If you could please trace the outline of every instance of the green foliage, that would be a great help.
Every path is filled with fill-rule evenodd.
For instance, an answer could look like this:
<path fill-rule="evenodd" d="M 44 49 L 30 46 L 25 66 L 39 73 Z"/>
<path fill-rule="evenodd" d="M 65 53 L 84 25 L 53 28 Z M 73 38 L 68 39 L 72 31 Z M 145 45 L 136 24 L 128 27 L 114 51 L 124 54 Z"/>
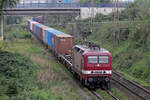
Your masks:
<path fill-rule="evenodd" d="M 5 37 L 9 40 L 11 40 L 15 38 L 26 39 L 31 39 L 32 35 L 26 32 L 26 28 L 25 30 L 24 26 L 15 26 L 17 27 L 13 26 L 15 27 L 10 26 L 5 29 L 6 31 L 7 29 L 7 32 L 11 31 L 11 33 L 6 33 L 6 36 Z M 13 30 L 13 31 L 12 32 L 12 30 Z"/>
<path fill-rule="evenodd" d="M 19 54 L 15 54 L 8 52 L 4 51 L 0 51 L 0 76 L 1 74 L 0 83 L 0 96 L 1 94 L 0 98 L 3 97 L 7 96 L 12 97 L 10 96 L 21 95 L 19 94 L 23 93 L 24 89 L 29 89 L 28 85 L 30 82 L 31 76 L 33 77 L 34 73 L 35 75 L 36 68 L 37 68 L 35 64 L 32 63 L 34 62 L 32 62 L 26 57 Z"/>
<path fill-rule="evenodd" d="M 22 22 L 23 18 L 24 17 L 18 16 L 7 16 L 6 19 L 6 21 L 8 25 L 11 24 L 20 24 Z"/>
<path fill-rule="evenodd" d="M 0 9 L 4 8 L 8 6 L 12 7 L 17 4 L 18 1 L 19 3 L 19 0 L 0 0 Z"/>
<path fill-rule="evenodd" d="M 120 43 L 115 42 L 115 35 L 114 35 L 116 27 L 113 22 L 109 21 L 109 16 L 111 21 L 111 15 L 109 15 L 104 18 L 104 15 L 100 15 L 99 13 L 94 20 L 100 21 L 98 22 L 107 21 L 104 23 L 100 23 L 97 29 L 95 30 L 94 30 L 93 34 L 89 36 L 89 40 L 101 45 L 103 47 L 109 50 L 112 54 L 113 58 L 112 57 L 113 63 L 113 67 L 126 73 L 135 78 L 129 78 L 135 80 L 143 85 L 150 86 L 150 80 L 149 82 L 150 76 L 150 66 L 149 59 L 150 61 L 149 55 L 150 45 L 150 15 L 148 7 L 146 5 L 150 3 L 146 0 L 137 0 L 136 2 L 131 4 L 131 5 L 121 12 L 120 17 L 119 28 L 117 27 L 120 31 L 119 35 L 118 35 Z"/>
<path fill-rule="evenodd" d="M 19 0 L 0 0 L 0 10 L 9 6 L 10 7 L 12 7 L 17 4 L 18 1 L 19 3 Z M 4 12 L 0 11 L 0 18 L 1 16 L 2 15 L 4 14 L 2 13 Z"/>
<path fill-rule="evenodd" d="M 139 20 L 144 20 L 149 17 L 150 14 L 146 12 L 150 11 L 149 10 L 148 5 L 150 2 L 147 0 L 136 0 L 135 2 L 130 4 L 126 9 L 127 10 L 122 11 L 120 16 L 120 20 L 136 20 L 137 22 L 137 18 Z"/>
<path fill-rule="evenodd" d="M 3 50 L 13 52 L 17 55 L 18 55 L 18 53 L 22 54 L 28 57 L 37 64 L 36 69 L 32 66 L 28 68 L 33 72 L 30 77 L 28 74 L 23 72 L 27 70 L 21 70 L 23 75 L 27 75 L 25 77 L 20 76 L 21 79 L 17 78 L 13 78 L 13 80 L 10 84 L 11 88 L 12 86 L 16 87 L 15 92 L 17 88 L 18 93 L 10 96 L 3 94 L 6 93 L 8 92 L 6 91 L 13 92 L 15 91 L 12 89 L 6 89 L 8 88 L 1 85 L 0 86 L 0 92 L 2 95 L 0 99 L 5 100 L 84 100 L 84 98 L 76 88 L 72 82 L 71 83 L 72 78 L 69 77 L 71 73 L 61 64 L 57 63 L 59 62 L 53 58 L 53 56 L 48 53 L 48 50 L 44 50 L 45 46 L 41 45 L 39 41 L 32 39 L 34 38 L 29 38 L 21 39 L 22 35 L 24 38 L 25 34 L 31 34 L 23 27 L 15 28 L 19 26 L 17 25 L 10 25 L 6 30 L 5 39 L 6 37 L 5 46 L 1 49 Z M 16 58 L 12 60 L 20 64 L 22 60 L 23 59 L 19 58 L 20 61 Z M 14 37 L 14 36 L 10 34 L 14 33 L 19 36 Z M 64 69 L 68 71 L 69 75 L 67 75 L 64 71 Z M 23 84 L 19 81 L 22 79 L 24 79 L 24 84 Z M 28 65 L 30 65 L 27 60 L 23 61 Z M 6 78 L 1 76 L 0 81 Z M 19 82 L 19 84 L 13 83 L 14 81 L 18 83 Z M 20 65 L 20 66 L 24 66 L 24 63 Z M 23 88 L 21 87 L 18 88 L 18 86 L 23 86 Z M 9 36 L 11 40 L 8 39 Z M 5 57 L 8 58 L 9 60 L 9 57 Z M 0 60 L 1 62 L 1 57 Z M 11 64 L 10 67 L 11 69 Z M 17 68 L 19 67 L 14 67 Z"/>
<path fill-rule="evenodd" d="M 111 90 L 113 94 L 114 95 L 120 100 L 128 100 L 128 99 L 124 93 L 121 92 L 123 91 L 121 91 L 116 88 L 111 88 Z"/>
<path fill-rule="evenodd" d="M 0 45 L 0 51 L 3 47 L 4 42 L 2 42 L 1 40 Z"/>
<path fill-rule="evenodd" d="M 49 89 L 48 91 L 37 89 L 39 88 L 35 88 L 31 91 L 33 92 L 27 93 L 26 92 L 27 97 L 25 98 L 28 100 L 58 100 L 59 97 L 55 96 Z"/>
<path fill-rule="evenodd" d="M 94 21 L 97 22 L 102 22 L 106 21 L 104 22 L 109 21 L 113 21 L 113 13 L 112 13 L 108 15 L 98 14 L 96 14 Z"/>
<path fill-rule="evenodd" d="M 87 38 L 88 36 L 92 34 L 92 31 L 91 33 L 90 28 L 83 28 L 80 33 L 83 38 Z"/>

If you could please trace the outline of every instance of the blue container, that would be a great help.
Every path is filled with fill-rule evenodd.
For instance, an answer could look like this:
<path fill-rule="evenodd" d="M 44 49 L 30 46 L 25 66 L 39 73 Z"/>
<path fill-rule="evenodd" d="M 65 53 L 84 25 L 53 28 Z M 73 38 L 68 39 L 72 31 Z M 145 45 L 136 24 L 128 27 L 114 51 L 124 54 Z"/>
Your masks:
<path fill-rule="evenodd" d="M 55 35 L 58 34 L 64 34 L 64 33 L 57 30 L 53 30 L 52 32 L 51 39 L 51 46 L 52 50 L 55 50 Z"/>
<path fill-rule="evenodd" d="M 47 38 L 48 45 L 50 48 L 51 50 L 52 46 L 51 39 L 51 35 L 52 35 L 50 31 L 48 29 L 47 34 L 48 40 Z"/>
<path fill-rule="evenodd" d="M 45 42 L 48 46 L 48 32 L 49 31 L 45 30 Z"/>
<path fill-rule="evenodd" d="M 37 37 L 39 33 L 39 28 L 38 24 L 35 24 L 35 31 Z"/>
<path fill-rule="evenodd" d="M 45 40 L 47 45 L 48 43 L 48 45 L 51 50 L 55 50 L 55 35 L 58 34 L 65 34 L 63 32 L 56 30 L 52 28 L 49 28 L 45 30 Z"/>

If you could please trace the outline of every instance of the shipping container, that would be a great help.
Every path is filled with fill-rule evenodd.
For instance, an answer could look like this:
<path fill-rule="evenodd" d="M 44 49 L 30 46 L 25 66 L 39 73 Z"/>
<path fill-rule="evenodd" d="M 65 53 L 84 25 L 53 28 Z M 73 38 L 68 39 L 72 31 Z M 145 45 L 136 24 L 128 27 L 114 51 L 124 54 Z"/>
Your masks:
<path fill-rule="evenodd" d="M 74 41 L 73 37 L 62 32 L 48 27 L 38 23 L 39 22 L 31 21 L 32 25 L 31 27 L 30 25 L 30 29 L 32 26 L 33 33 L 35 33 L 38 38 L 39 36 L 39 39 L 43 41 L 43 42 L 49 46 L 49 48 L 57 54 L 60 55 L 71 54 L 71 50 L 73 46 L 73 41 Z"/>
<path fill-rule="evenodd" d="M 55 50 L 55 36 L 60 34 L 64 34 L 64 33 L 56 30 L 52 30 L 54 31 L 50 31 L 52 32 L 51 37 L 51 48 L 54 52 Z"/>
<path fill-rule="evenodd" d="M 48 45 L 51 50 L 54 50 L 55 46 L 55 34 L 63 34 L 63 33 L 56 30 L 52 28 L 48 28 L 45 33 L 46 33 L 46 38 L 47 36 L 46 40 Z"/>
<path fill-rule="evenodd" d="M 48 46 L 48 32 L 49 31 L 45 30 L 45 41 Z"/>
<path fill-rule="evenodd" d="M 38 24 L 38 28 L 39 26 L 38 31 L 39 35 L 38 36 L 41 41 L 43 41 L 43 29 L 45 26 L 41 24 Z"/>
<path fill-rule="evenodd" d="M 46 30 L 49 28 L 46 26 L 44 27 L 43 28 L 43 41 L 46 45 L 47 44 L 46 39 L 46 35 L 47 37 L 46 32 Z"/>
<path fill-rule="evenodd" d="M 40 24 L 35 24 L 35 33 L 38 38 L 39 30 L 39 26 L 38 25 Z"/>
<path fill-rule="evenodd" d="M 47 32 L 48 40 L 48 45 L 51 50 L 52 48 L 52 44 L 51 41 L 52 43 L 51 39 L 52 35 L 51 31 L 48 30 Z"/>
<path fill-rule="evenodd" d="M 38 22 L 30 21 L 30 29 L 32 32 L 33 34 L 34 32 L 34 24 L 38 24 L 36 23 Z"/>
<path fill-rule="evenodd" d="M 74 44 L 74 39 L 71 35 L 63 34 L 56 34 L 55 37 L 55 51 L 58 56 L 61 55 L 71 54 L 72 48 Z"/>

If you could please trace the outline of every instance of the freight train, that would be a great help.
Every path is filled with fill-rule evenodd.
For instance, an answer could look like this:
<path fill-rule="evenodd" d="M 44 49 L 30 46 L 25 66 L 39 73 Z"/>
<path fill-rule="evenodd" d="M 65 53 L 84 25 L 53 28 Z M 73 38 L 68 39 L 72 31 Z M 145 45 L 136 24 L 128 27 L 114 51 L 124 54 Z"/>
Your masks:
<path fill-rule="evenodd" d="M 92 45 L 92 43 L 87 44 L 89 45 L 74 45 L 74 39 L 72 36 L 57 30 L 46 26 L 34 21 L 30 20 L 28 20 L 28 26 L 33 36 L 37 37 L 44 45 L 48 47 L 61 62 L 69 69 L 70 69 L 73 74 L 80 80 L 82 84 L 89 88 L 94 88 L 101 87 L 104 89 L 109 89 L 110 87 L 110 81 L 112 78 L 112 60 L 111 62 L 112 57 L 111 53 L 105 49 L 94 45 Z"/>

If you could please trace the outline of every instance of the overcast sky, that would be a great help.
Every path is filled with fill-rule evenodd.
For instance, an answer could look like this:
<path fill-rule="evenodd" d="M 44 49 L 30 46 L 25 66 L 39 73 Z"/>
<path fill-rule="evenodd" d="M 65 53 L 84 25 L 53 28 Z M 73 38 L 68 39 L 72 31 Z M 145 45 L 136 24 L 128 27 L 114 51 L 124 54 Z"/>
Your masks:
<path fill-rule="evenodd" d="M 27 3 L 31 3 L 31 2 L 32 1 L 32 3 L 39 3 L 37 2 L 44 3 L 47 1 L 47 0 L 25 0 L 20 0 L 21 3 L 23 3 L 23 1 Z M 135 1 L 133 0 L 118 0 L 121 1 Z M 52 0 L 48 0 L 49 2 L 50 1 Z M 116 0 L 112 0 L 114 1 Z"/>
<path fill-rule="evenodd" d="M 133 0 L 119 0 L 122 1 L 135 1 Z"/>

